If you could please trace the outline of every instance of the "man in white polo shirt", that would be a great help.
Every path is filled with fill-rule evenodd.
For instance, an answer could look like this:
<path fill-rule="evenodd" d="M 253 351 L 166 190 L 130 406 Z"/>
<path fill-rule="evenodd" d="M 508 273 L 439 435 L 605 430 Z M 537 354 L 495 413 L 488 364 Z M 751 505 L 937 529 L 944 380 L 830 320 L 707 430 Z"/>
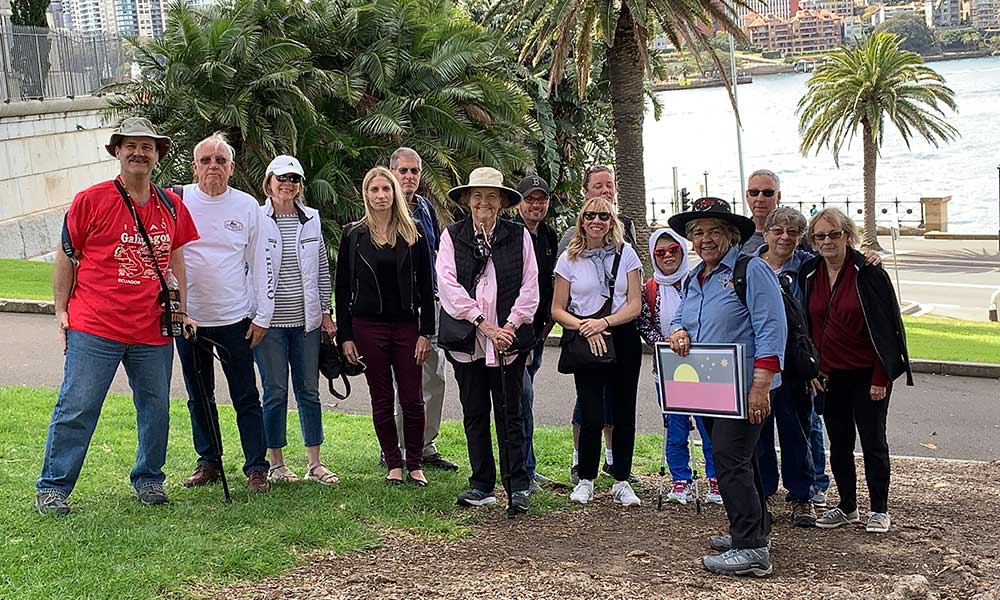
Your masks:
<path fill-rule="evenodd" d="M 256 200 L 248 194 L 229 187 L 229 179 L 234 170 L 234 150 L 219 132 L 195 145 L 193 169 L 197 183 L 185 186 L 183 198 L 202 236 L 198 243 L 184 246 L 187 269 L 188 314 L 199 323 L 197 345 L 190 340 L 178 340 L 177 346 L 189 399 L 188 406 L 192 423 L 194 445 L 199 457 L 195 472 L 183 482 L 186 487 L 205 485 L 219 479 L 220 456 L 212 441 L 213 429 L 218 419 L 214 395 L 214 363 L 211 342 L 217 344 L 235 413 L 245 460 L 243 468 L 250 491 L 263 492 L 268 491 L 266 450 L 260 396 L 256 383 L 252 350 L 266 334 L 274 311 L 273 295 L 269 291 L 266 246 L 261 223 L 262 215 Z M 205 401 L 215 416 L 211 420 L 206 412 Z"/>

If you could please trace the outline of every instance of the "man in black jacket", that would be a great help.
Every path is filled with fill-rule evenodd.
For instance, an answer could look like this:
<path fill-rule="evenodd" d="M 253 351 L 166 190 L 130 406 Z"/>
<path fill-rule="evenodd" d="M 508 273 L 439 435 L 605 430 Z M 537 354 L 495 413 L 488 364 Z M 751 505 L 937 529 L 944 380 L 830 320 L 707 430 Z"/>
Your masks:
<path fill-rule="evenodd" d="M 522 409 L 524 418 L 526 466 L 530 483 L 529 492 L 533 493 L 540 490 L 540 485 L 552 483 L 549 479 L 536 473 L 536 459 L 533 448 L 533 379 L 541 365 L 545 341 L 553 323 L 550 317 L 550 310 L 553 291 L 553 276 L 557 255 L 557 234 L 545 221 L 549 206 L 549 188 L 545 180 L 535 174 L 524 178 L 517 187 L 524 199 L 517 207 L 518 213 L 514 220 L 523 224 L 531 235 L 538 269 L 539 289 L 539 304 L 533 322 L 536 338 L 535 348 L 529 356 L 524 374 L 522 393 Z"/>

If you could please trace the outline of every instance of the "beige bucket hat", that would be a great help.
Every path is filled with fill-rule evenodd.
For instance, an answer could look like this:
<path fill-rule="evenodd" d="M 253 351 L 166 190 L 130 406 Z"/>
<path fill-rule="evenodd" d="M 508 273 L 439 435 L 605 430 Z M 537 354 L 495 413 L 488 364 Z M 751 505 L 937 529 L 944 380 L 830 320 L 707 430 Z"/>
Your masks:
<path fill-rule="evenodd" d="M 448 195 L 454 202 L 461 203 L 461 193 L 465 190 L 476 187 L 488 187 L 497 189 L 501 191 L 504 197 L 505 201 L 503 208 L 510 208 L 521 202 L 522 198 L 521 194 L 516 190 L 503 185 L 504 177 L 502 173 L 496 169 L 488 167 L 481 167 L 473 170 L 469 176 L 469 184 L 455 187 L 448 191 Z"/>
<path fill-rule="evenodd" d="M 122 138 L 129 137 L 145 137 L 152 138 L 155 142 L 160 161 L 168 153 L 171 146 L 171 141 L 169 137 L 157 134 L 154 129 L 152 124 L 148 119 L 141 117 L 130 117 L 123 120 L 119 128 L 114 131 L 111 136 L 109 142 L 105 147 L 109 154 L 115 157 L 115 148 L 119 145 Z"/>

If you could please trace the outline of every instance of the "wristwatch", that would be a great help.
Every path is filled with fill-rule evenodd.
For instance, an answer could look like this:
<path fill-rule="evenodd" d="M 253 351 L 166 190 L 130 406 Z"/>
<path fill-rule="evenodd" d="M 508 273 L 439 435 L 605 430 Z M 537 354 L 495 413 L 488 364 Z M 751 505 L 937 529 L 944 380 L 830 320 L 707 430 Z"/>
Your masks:
<path fill-rule="evenodd" d="M 477 328 L 485 321 L 485 315 L 481 314 L 480 315 L 476 317 L 473 321 L 474 326 Z"/>
<path fill-rule="evenodd" d="M 508 320 L 505 324 L 504 327 L 508 327 L 509 326 L 512 330 L 516 331 L 517 327 L 515 325 L 512 321 Z"/>

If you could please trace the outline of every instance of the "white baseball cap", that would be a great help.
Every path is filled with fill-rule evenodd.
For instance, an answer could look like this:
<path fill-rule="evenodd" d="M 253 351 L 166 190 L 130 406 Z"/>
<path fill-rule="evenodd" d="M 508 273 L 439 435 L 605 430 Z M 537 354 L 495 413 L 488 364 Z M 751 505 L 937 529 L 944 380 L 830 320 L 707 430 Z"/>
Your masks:
<path fill-rule="evenodd" d="M 280 155 L 273 159 L 267 167 L 267 174 L 282 175 L 294 173 L 304 178 L 304 171 L 299 161 L 294 157 L 286 155 Z"/>

